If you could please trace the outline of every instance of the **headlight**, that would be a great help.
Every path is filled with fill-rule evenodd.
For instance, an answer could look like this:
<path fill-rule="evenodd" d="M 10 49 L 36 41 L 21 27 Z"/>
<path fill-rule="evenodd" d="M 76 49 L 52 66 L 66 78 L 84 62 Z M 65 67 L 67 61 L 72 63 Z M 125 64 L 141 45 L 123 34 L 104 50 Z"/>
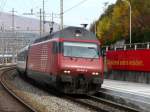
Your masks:
<path fill-rule="evenodd" d="M 64 73 L 67 73 L 67 71 L 64 71 Z"/>
<path fill-rule="evenodd" d="M 99 75 L 99 73 L 97 72 L 93 72 L 92 75 Z"/>
<path fill-rule="evenodd" d="M 93 72 L 92 75 L 95 75 L 95 72 Z"/>
<path fill-rule="evenodd" d="M 70 71 L 68 71 L 68 74 L 70 74 Z"/>
<path fill-rule="evenodd" d="M 96 71 L 95 75 L 99 75 L 98 71 L 97 73 Z"/>
<path fill-rule="evenodd" d="M 72 71 L 64 70 L 65 75 L 66 74 L 70 74 L 71 72 Z"/>

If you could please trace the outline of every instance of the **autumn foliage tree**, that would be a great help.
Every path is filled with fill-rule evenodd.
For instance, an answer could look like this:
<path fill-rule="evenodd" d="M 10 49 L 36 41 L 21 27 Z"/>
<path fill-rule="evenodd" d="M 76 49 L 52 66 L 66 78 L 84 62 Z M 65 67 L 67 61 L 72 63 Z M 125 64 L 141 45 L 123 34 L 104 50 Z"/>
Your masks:
<path fill-rule="evenodd" d="M 117 1 L 115 4 L 109 5 L 107 9 L 105 11 L 96 22 L 93 23 L 90 28 L 91 31 L 95 32 L 95 28 L 96 30 L 96 34 L 99 40 L 105 45 L 109 45 L 114 43 L 119 40 L 123 40 L 122 39 L 126 40 L 126 43 L 129 43 L 129 10 L 129 5 L 125 2 L 121 0 L 117 0 Z M 132 10 L 132 41 L 133 43 L 150 42 L 150 4 L 149 0 L 129 0 L 130 4 L 131 2 Z"/>

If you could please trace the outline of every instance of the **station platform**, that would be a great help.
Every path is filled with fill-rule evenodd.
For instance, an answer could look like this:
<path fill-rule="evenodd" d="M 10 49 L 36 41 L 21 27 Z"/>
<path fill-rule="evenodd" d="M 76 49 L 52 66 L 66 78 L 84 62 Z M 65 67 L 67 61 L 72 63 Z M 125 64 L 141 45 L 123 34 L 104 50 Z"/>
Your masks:
<path fill-rule="evenodd" d="M 108 88 L 106 89 L 121 91 L 127 93 L 133 94 L 141 96 L 146 96 L 150 98 L 150 84 L 136 83 L 124 81 L 111 80 L 105 79 L 104 82 L 105 83 L 101 86 L 104 88 Z"/>
<path fill-rule="evenodd" d="M 114 100 L 118 100 L 119 103 L 119 100 L 128 105 L 132 105 L 132 107 L 135 107 L 140 109 L 144 111 L 142 112 L 150 112 L 150 84 L 138 83 L 124 81 L 112 80 L 105 79 L 103 84 L 102 87 L 102 91 L 105 92 L 110 98 L 110 96 L 113 97 Z"/>

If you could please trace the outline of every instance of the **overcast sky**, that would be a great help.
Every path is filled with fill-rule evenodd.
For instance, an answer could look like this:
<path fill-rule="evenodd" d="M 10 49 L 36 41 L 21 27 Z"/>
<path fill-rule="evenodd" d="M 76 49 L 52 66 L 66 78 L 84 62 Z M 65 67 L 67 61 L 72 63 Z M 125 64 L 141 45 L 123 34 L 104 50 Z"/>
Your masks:
<path fill-rule="evenodd" d="M 91 24 L 94 20 L 98 19 L 101 14 L 102 14 L 105 9 L 106 8 L 105 3 L 111 4 L 116 2 L 116 0 L 80 0 L 64 0 L 64 11 L 66 11 L 64 14 L 64 24 L 67 25 L 78 26 L 83 23 Z M 23 13 L 27 13 L 30 12 L 31 9 L 33 9 L 33 12 L 37 15 L 35 16 L 26 16 L 29 17 L 39 18 L 38 15 L 39 9 L 42 8 L 42 4 L 43 0 L 0 0 L 0 11 L 7 12 L 9 12 L 14 8 L 16 12 L 16 15 L 23 15 Z M 50 16 L 51 13 L 59 14 L 60 12 L 60 0 L 45 0 L 45 11 L 47 16 Z M 54 18 L 54 21 L 58 23 L 60 22 L 60 20 L 57 16 L 57 18 Z M 52 19 L 50 17 L 46 17 L 47 21 L 48 20 Z M 81 5 L 76 5 L 81 2 L 83 3 L 79 4 Z M 69 10 L 67 10 L 71 8 L 73 9 Z M 83 2 L 81 1 L 85 1 Z M 74 7 L 75 6 L 77 7 Z M 75 8 L 72 8 L 73 7 Z"/>

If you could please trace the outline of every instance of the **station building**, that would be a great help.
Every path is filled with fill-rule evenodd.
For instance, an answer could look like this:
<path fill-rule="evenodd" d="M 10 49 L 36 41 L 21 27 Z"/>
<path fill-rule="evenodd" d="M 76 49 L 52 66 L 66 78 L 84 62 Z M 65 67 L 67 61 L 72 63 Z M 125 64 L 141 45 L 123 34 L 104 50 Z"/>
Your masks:
<path fill-rule="evenodd" d="M 16 61 L 17 52 L 21 49 L 33 42 L 35 39 L 39 37 L 40 36 L 36 33 L 22 32 L 13 32 L 9 31 L 7 32 L 0 32 L 0 64 L 9 63 L 15 63 Z"/>

